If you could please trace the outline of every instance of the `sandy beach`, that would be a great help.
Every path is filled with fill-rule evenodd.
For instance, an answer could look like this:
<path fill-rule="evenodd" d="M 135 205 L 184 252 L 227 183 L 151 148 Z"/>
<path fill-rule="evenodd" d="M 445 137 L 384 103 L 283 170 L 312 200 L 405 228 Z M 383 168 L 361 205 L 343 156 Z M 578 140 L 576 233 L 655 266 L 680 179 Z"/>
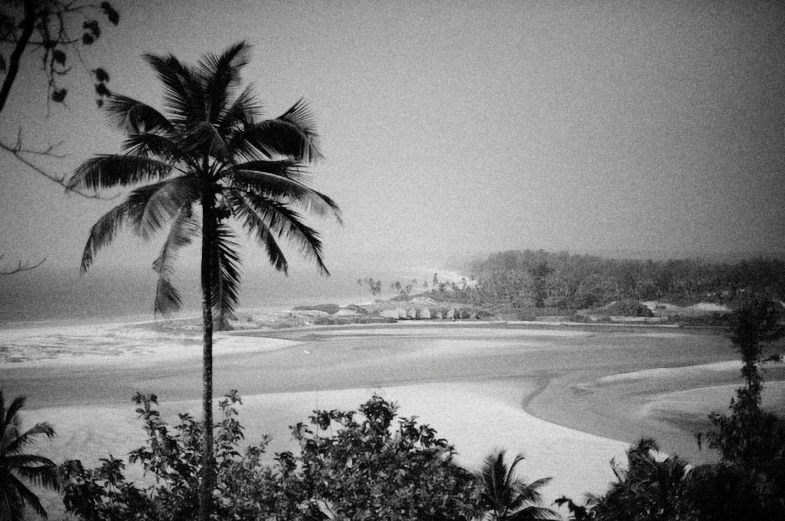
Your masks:
<path fill-rule="evenodd" d="M 402 416 L 416 416 L 456 446 L 459 463 L 473 469 L 496 447 L 526 455 L 522 471 L 528 479 L 554 477 L 544 491 L 547 503 L 564 494 L 579 499 L 587 492 L 602 493 L 613 478 L 608 461 L 622 458 L 627 445 L 643 435 L 656 437 L 665 452 L 677 452 L 692 461 L 712 460 L 713 455 L 695 448 L 692 433 L 709 411 L 725 408 L 738 382 L 738 363 L 727 339 L 719 335 L 652 328 L 601 328 L 503 323 L 429 323 L 328 327 L 218 333 L 215 345 L 215 394 L 238 388 L 244 400 L 239 414 L 249 443 L 271 433 L 273 452 L 293 448 L 287 426 L 303 420 L 316 408 L 354 409 L 375 392 L 399 404 Z M 129 398 L 137 391 L 157 394 L 165 414 L 172 422 L 177 412 L 190 411 L 199 416 L 201 339 L 199 331 L 167 329 L 140 323 L 0 331 L 0 384 L 7 395 L 27 394 L 26 425 L 48 420 L 58 432 L 58 437 L 35 448 L 58 462 L 76 458 L 91 466 L 110 453 L 118 457 L 143 444 L 144 436 Z M 775 405 L 783 403 L 782 366 L 768 370 L 767 401 Z M 58 497 L 47 494 L 47 504 L 57 513 Z"/>

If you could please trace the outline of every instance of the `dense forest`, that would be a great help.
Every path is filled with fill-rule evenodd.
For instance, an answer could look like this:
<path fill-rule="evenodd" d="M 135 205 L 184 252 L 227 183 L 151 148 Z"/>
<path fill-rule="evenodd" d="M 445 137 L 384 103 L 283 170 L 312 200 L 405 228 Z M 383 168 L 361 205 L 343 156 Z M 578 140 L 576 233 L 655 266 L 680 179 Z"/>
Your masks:
<path fill-rule="evenodd" d="M 733 306 L 741 296 L 749 292 L 764 293 L 779 301 L 785 299 L 785 261 L 762 257 L 734 263 L 714 263 L 697 259 L 683 259 L 662 261 L 609 259 L 597 256 L 526 250 L 495 253 L 484 260 L 471 262 L 462 269 L 472 276 L 463 284 L 440 285 L 432 287 L 432 293 L 449 292 L 476 305 L 518 308 L 554 308 L 562 310 L 581 310 L 605 305 L 617 301 L 658 301 L 681 305 L 709 302 Z"/>

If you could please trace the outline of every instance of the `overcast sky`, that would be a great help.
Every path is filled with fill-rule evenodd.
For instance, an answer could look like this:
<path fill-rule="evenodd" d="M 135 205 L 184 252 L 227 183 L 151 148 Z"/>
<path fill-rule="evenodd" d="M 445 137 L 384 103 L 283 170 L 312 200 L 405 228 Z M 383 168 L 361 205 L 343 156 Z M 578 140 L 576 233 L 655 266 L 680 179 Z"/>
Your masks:
<path fill-rule="evenodd" d="M 323 235 L 328 265 L 435 265 L 448 256 L 524 248 L 584 252 L 607 250 L 646 251 L 664 255 L 785 251 L 785 8 L 776 1 L 564 1 L 544 2 L 328 1 L 113 1 L 122 19 L 116 29 L 104 21 L 101 41 L 83 56 L 90 66 L 103 65 L 111 72 L 111 89 L 160 107 L 162 91 L 141 53 L 171 53 L 188 62 L 245 38 L 253 45 L 252 60 L 243 77 L 254 84 L 272 118 L 304 96 L 314 111 L 326 160 L 314 167 L 313 185 L 339 202 L 346 222 L 310 221 Z M 2 155 L 0 177 L 0 250 L 8 260 L 47 258 L 50 265 L 77 266 L 90 225 L 115 204 L 71 196 Z M 33 56 L 28 54 L 0 124 L 2 139 L 13 141 L 20 126 L 29 145 L 61 142 L 65 159 L 48 166 L 67 172 L 93 154 L 119 152 L 120 135 L 108 126 L 94 104 L 89 80 L 77 64 L 66 82 L 71 88 L 67 110 L 52 105 L 46 118 L 45 81 Z M 125 239 L 100 255 L 97 262 L 148 267 L 158 248 Z"/>

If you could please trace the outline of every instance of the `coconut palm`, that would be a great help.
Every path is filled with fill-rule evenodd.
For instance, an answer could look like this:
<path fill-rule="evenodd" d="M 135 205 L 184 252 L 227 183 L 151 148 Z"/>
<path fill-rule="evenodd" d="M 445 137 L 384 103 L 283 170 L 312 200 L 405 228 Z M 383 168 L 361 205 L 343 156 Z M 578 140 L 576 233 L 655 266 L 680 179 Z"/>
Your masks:
<path fill-rule="evenodd" d="M 484 519 L 503 521 L 520 521 L 558 519 L 554 511 L 537 505 L 541 502 L 540 488 L 550 482 L 551 478 L 544 478 L 528 483 L 516 475 L 516 466 L 525 459 L 521 454 L 516 455 L 511 464 L 507 465 L 504 460 L 506 451 L 502 450 L 488 456 L 484 461 L 479 477 L 481 488 L 480 506 L 485 515 Z"/>
<path fill-rule="evenodd" d="M 2 390 L 0 390 L 0 520 L 19 521 L 23 519 L 25 506 L 31 507 L 39 516 L 46 518 L 47 514 L 36 495 L 21 480 L 26 481 L 34 485 L 57 490 L 58 486 L 56 466 L 50 459 L 38 455 L 22 454 L 22 451 L 34 442 L 37 436 L 42 435 L 52 438 L 56 433 L 48 423 L 39 423 L 23 433 L 19 413 L 25 402 L 25 397 L 16 397 L 6 409 Z"/>
<path fill-rule="evenodd" d="M 594 511 L 599 518 L 612 520 L 619 519 L 682 519 L 684 514 L 683 510 L 690 510 L 690 505 L 685 499 L 691 477 L 690 468 L 685 461 L 675 456 L 658 459 L 659 447 L 655 440 L 643 437 L 637 444 L 630 447 L 627 452 L 627 461 L 626 469 L 612 460 L 611 465 L 617 481 L 612 484 L 608 493 L 597 501 Z"/>
<path fill-rule="evenodd" d="M 248 62 L 249 46 L 242 41 L 218 55 L 208 54 L 195 65 L 184 64 L 173 56 L 144 55 L 164 86 L 164 113 L 144 103 L 122 95 L 113 95 L 104 103 L 111 119 L 126 135 L 122 154 L 97 155 L 79 166 L 70 181 L 71 188 L 106 189 L 138 185 L 125 200 L 100 218 L 92 228 L 82 256 L 81 271 L 87 271 L 99 250 L 109 244 L 123 225 L 130 224 L 134 232 L 147 240 L 168 223 L 168 233 L 153 267 L 158 276 L 154 310 L 163 315 L 180 308 L 181 297 L 170 281 L 177 252 L 201 235 L 201 279 L 204 332 L 203 371 L 203 412 L 204 416 L 203 475 L 200 485 L 200 519 L 207 519 L 214 478 L 212 438 L 212 341 L 214 316 L 220 329 L 237 304 L 240 277 L 236 235 L 229 221 L 236 223 L 258 241 L 274 268 L 285 273 L 289 266 L 279 243 L 282 238 L 294 243 L 305 257 L 314 261 L 322 274 L 329 274 L 324 262 L 318 233 L 304 223 L 303 212 L 340 217 L 338 206 L 328 197 L 307 186 L 306 166 L 321 157 L 310 112 L 302 99 L 276 119 L 261 120 L 261 106 L 250 86 L 240 90 L 240 71 Z"/>

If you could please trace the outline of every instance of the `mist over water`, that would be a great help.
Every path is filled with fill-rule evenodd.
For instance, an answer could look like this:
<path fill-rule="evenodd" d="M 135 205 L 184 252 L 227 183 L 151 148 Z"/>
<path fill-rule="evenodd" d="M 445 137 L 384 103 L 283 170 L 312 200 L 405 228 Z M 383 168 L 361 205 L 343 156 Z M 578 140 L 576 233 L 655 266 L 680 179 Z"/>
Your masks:
<path fill-rule="evenodd" d="M 82 324 L 153 319 L 156 275 L 151 269 L 94 267 L 85 276 L 80 276 L 77 269 L 66 269 L 43 266 L 32 271 L 0 278 L 0 327 L 5 328 L 78 323 Z M 406 268 L 395 270 L 333 269 L 330 277 L 320 276 L 315 269 L 294 271 L 287 277 L 270 269 L 262 270 L 249 269 L 242 275 L 239 309 L 263 308 L 272 309 L 288 309 L 297 305 L 320 303 L 350 304 L 374 300 L 367 286 L 358 285 L 357 280 L 370 277 L 383 282 L 383 298 L 391 298 L 390 284 L 399 280 L 404 286 L 416 278 L 420 287 L 423 281 L 431 282 L 434 270 L 426 268 Z M 174 282 L 183 297 L 183 307 L 180 315 L 196 314 L 200 310 L 201 298 L 198 271 L 185 269 L 175 275 Z"/>

